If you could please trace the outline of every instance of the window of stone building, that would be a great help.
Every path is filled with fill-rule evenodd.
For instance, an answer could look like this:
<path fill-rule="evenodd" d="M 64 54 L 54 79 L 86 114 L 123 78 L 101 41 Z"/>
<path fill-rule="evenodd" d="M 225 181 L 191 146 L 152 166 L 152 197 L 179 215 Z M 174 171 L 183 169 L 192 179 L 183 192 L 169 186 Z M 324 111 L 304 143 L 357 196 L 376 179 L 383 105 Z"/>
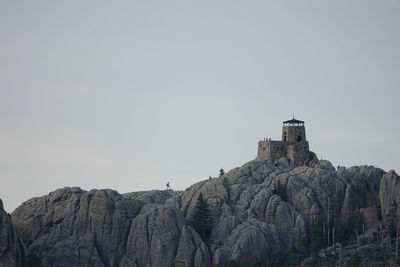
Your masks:
<path fill-rule="evenodd" d="M 284 132 L 284 141 L 287 141 L 287 134 L 288 133 Z"/>
<path fill-rule="evenodd" d="M 301 139 L 301 135 L 298 135 L 297 139 L 300 143 Z"/>
<path fill-rule="evenodd" d="M 263 147 L 263 151 L 265 151 L 265 147 Z"/>

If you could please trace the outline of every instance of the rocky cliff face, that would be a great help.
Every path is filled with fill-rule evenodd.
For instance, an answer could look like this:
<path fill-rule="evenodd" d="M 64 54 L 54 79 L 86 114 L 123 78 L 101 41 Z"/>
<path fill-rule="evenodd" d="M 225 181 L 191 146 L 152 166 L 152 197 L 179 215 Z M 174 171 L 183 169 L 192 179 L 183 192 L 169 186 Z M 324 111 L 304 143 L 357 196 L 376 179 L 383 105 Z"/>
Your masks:
<path fill-rule="evenodd" d="M 63 188 L 55 191 L 46 196 L 29 200 L 13 212 L 12 217 L 13 221 L 17 227 L 19 233 L 30 250 L 36 252 L 44 265 L 51 266 L 119 266 L 126 250 L 128 236 L 133 220 L 138 214 L 143 205 L 142 202 L 125 198 L 113 190 L 92 190 L 87 192 L 77 188 Z"/>
<path fill-rule="evenodd" d="M 308 166 L 291 168 L 287 159 L 274 160 L 255 160 L 235 169 L 220 177 L 206 180 L 193 185 L 182 192 L 169 190 L 161 191 L 136 192 L 122 195 L 113 190 L 98 190 L 84 191 L 78 188 L 67 188 L 59 189 L 46 196 L 32 199 L 24 203 L 12 213 L 12 219 L 20 235 L 31 251 L 35 251 L 45 266 L 210 266 L 246 257 L 257 261 L 263 253 L 267 252 L 274 258 L 282 257 L 293 248 L 302 252 L 301 238 L 308 234 L 310 225 L 321 215 L 338 216 L 346 217 L 351 211 L 360 209 L 375 210 L 382 201 L 382 208 L 386 208 L 385 194 L 380 186 L 381 180 L 390 183 L 386 190 L 393 190 L 391 184 L 397 175 L 393 174 L 385 174 L 383 170 L 369 166 L 336 169 L 327 161 L 314 161 Z M 212 212 L 213 222 L 210 239 L 206 244 L 189 224 L 200 192 L 204 196 Z"/>
<path fill-rule="evenodd" d="M 3 203 L 0 198 L 0 267 L 4 267 L 23 266 L 25 258 L 25 247 L 20 239 L 18 238 L 13 225 L 10 217 L 8 213 L 4 211 L 3 207 Z"/>
<path fill-rule="evenodd" d="M 383 176 L 380 188 L 380 196 L 382 215 L 384 221 L 386 221 L 386 215 L 389 214 L 391 208 L 395 207 L 396 211 L 396 215 L 400 215 L 400 177 L 392 170 Z M 397 217 L 399 224 L 400 222 L 400 216 Z"/>

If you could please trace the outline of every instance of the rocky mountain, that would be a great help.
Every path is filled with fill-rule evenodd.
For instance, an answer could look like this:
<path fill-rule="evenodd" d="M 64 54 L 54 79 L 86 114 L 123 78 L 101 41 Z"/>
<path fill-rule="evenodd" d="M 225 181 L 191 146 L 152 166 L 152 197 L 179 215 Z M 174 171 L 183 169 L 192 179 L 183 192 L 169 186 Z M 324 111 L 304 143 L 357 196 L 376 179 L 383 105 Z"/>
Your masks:
<path fill-rule="evenodd" d="M 11 218 L 19 236 L 29 251 L 39 257 L 42 266 L 212 266 L 233 263 L 247 259 L 251 262 L 260 262 L 266 254 L 272 262 L 282 262 L 289 253 L 295 251 L 300 254 L 308 254 L 305 242 L 322 216 L 331 221 L 341 218 L 345 221 L 355 210 L 363 215 L 365 229 L 373 229 L 382 221 L 384 227 L 388 223 L 385 215 L 391 211 L 394 201 L 400 202 L 400 179 L 394 171 L 386 172 L 373 166 L 343 167 L 334 168 L 327 160 L 313 160 L 306 166 L 291 168 L 287 159 L 283 158 L 275 161 L 265 160 L 254 160 L 221 176 L 199 182 L 182 191 L 152 191 L 123 194 L 108 189 L 85 191 L 79 188 L 62 188 L 43 196 L 26 201 L 12 213 Z M 200 194 L 204 197 L 211 212 L 212 221 L 209 238 L 205 241 L 194 229 L 191 222 Z M 1 234 L 15 237 L 2 246 L 17 260 L 8 266 L 22 266 L 25 255 L 7 216 L 2 214 Z"/>

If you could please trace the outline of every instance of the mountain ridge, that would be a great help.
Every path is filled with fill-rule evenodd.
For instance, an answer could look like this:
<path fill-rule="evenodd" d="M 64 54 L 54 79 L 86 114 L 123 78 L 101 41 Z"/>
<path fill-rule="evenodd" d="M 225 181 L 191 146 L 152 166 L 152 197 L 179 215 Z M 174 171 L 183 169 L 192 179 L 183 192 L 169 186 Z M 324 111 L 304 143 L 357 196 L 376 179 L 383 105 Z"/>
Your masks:
<path fill-rule="evenodd" d="M 348 217 L 353 211 L 361 212 L 369 223 L 368 227 L 381 223 L 386 224 L 386 216 L 381 221 L 374 213 L 388 214 L 392 200 L 398 201 L 400 189 L 399 176 L 393 171 L 386 172 L 382 169 L 369 166 L 340 167 L 336 170 L 328 160 L 313 160 L 306 166 L 292 168 L 287 158 L 277 160 L 257 159 L 231 170 L 222 176 L 198 182 L 183 191 L 163 190 L 144 191 L 121 194 L 114 190 L 104 189 L 87 191 L 74 187 L 58 189 L 45 196 L 30 199 L 17 208 L 11 215 L 12 221 L 28 251 L 36 253 L 44 266 L 211 266 L 232 262 L 239 262 L 245 258 L 258 263 L 266 252 L 277 263 L 293 250 L 303 255 L 307 252 L 301 240 L 310 235 L 310 230 L 319 217 L 328 215 L 332 218 Z M 209 240 L 203 240 L 190 224 L 200 192 L 204 196 L 211 211 L 213 224 Z M 279 195 L 278 186 L 283 186 L 285 195 Z"/>

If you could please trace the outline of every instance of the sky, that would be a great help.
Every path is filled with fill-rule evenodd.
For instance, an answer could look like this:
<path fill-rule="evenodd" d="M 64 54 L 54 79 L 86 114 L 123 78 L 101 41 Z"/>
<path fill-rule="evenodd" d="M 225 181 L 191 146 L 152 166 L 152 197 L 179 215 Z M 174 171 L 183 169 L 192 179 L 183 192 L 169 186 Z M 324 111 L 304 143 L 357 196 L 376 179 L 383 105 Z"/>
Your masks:
<path fill-rule="evenodd" d="M 44 195 L 63 186 L 77 186 L 83 189 L 110 188 L 122 193 L 156 189 L 164 190 L 168 181 L 172 189 L 183 190 L 192 184 L 218 174 L 221 167 L 227 171 L 256 158 L 258 141 L 265 137 L 280 140 L 282 122 L 293 117 L 305 121 L 306 133 L 311 149 L 321 158 L 330 160 L 334 166 L 372 165 L 388 170 L 400 171 L 399 151 L 400 43 L 400 0 L 374 1 L 363 0 L 355 1 L 234 1 L 230 0 L 174 1 L 12 1 L 0 0 L 0 197 L 9 213 L 29 198 Z"/>

